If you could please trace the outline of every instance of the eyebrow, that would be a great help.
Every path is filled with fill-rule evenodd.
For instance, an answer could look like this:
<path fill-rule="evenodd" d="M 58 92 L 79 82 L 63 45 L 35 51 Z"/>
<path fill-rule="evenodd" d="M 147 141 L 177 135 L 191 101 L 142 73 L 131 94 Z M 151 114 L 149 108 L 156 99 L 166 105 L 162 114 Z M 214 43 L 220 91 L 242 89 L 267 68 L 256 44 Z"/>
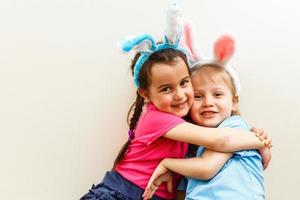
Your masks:
<path fill-rule="evenodd" d="M 205 91 L 201 90 L 194 89 L 193 92 L 194 90 L 194 94 L 199 93 L 203 93 Z"/>
<path fill-rule="evenodd" d="M 158 88 L 159 90 L 165 87 L 168 87 L 170 84 L 167 83 L 167 84 L 160 85 Z"/>
<path fill-rule="evenodd" d="M 162 89 L 162 88 L 170 86 L 172 84 L 167 83 L 165 84 L 163 84 L 158 87 L 158 89 Z M 180 82 L 183 80 L 188 79 L 191 77 L 187 76 L 185 77 L 181 79 L 180 78 Z"/>
<path fill-rule="evenodd" d="M 224 88 L 220 87 L 215 87 L 210 89 L 215 90 L 222 90 L 222 92 Z M 194 87 L 194 92 L 201 92 L 205 90 L 200 90 Z"/>

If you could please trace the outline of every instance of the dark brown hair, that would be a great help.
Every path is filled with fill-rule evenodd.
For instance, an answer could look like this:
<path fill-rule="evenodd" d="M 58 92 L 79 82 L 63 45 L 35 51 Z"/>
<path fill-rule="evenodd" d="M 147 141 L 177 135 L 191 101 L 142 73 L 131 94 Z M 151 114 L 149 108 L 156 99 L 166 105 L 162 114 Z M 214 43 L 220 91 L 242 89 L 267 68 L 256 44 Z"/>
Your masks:
<path fill-rule="evenodd" d="M 164 49 L 153 53 L 143 65 L 138 76 L 139 88 L 147 90 L 151 83 L 151 70 L 153 65 L 157 63 L 164 63 L 172 65 L 176 65 L 176 58 L 179 57 L 183 59 L 189 71 L 189 67 L 188 61 L 186 55 L 182 52 L 172 48 L 167 48 L 169 49 Z M 136 90 L 136 99 L 129 111 L 127 117 L 127 121 L 129 125 L 129 131 L 134 131 L 136 127 L 138 121 L 143 109 L 144 103 L 144 98 Z M 114 162 L 114 169 L 118 163 L 123 159 L 132 139 L 129 137 L 127 142 L 123 145 Z M 131 65 L 132 75 L 133 73 L 135 64 L 140 56 L 139 52 L 134 58 Z M 132 111 L 134 107 L 134 111 L 131 118 L 129 117 Z"/>

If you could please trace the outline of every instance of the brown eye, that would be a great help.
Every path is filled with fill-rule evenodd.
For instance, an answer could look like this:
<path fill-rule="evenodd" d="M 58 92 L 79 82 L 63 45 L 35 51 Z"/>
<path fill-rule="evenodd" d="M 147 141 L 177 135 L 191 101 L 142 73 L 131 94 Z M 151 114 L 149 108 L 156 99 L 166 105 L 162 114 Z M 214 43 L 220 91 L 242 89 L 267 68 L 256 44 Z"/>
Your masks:
<path fill-rule="evenodd" d="M 219 92 L 218 92 L 214 94 L 214 96 L 219 97 L 223 96 L 223 93 Z"/>
<path fill-rule="evenodd" d="M 185 79 L 180 82 L 180 86 L 185 86 L 188 82 L 189 84 L 189 80 L 187 79 Z"/>
<path fill-rule="evenodd" d="M 194 100 L 201 100 L 202 99 L 202 95 L 196 94 L 194 96 Z"/>
<path fill-rule="evenodd" d="M 166 93 L 171 92 L 171 88 L 170 87 L 166 87 L 162 89 L 161 92 L 165 92 Z"/>

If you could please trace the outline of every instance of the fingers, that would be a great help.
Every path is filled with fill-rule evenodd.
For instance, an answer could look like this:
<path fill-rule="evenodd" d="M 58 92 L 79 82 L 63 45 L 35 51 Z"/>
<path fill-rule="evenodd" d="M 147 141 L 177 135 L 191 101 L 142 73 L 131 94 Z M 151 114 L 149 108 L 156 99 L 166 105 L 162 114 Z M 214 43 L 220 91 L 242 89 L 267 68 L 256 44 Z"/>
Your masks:
<path fill-rule="evenodd" d="M 151 198 L 150 195 L 153 188 L 153 185 L 152 187 L 154 179 L 151 177 L 148 183 L 142 196 L 144 200 L 146 200 L 150 198 Z"/>
<path fill-rule="evenodd" d="M 263 145 L 269 148 L 273 147 L 272 143 L 272 139 L 269 137 L 267 132 L 262 129 L 256 128 L 257 127 L 253 127 L 252 126 L 251 131 L 255 132 L 256 137 L 258 137 L 260 141 L 261 141 L 265 144 Z"/>
<path fill-rule="evenodd" d="M 157 190 L 159 185 L 158 185 L 154 182 L 153 182 L 150 187 L 150 190 L 152 191 L 156 190 L 155 191 Z"/>
<path fill-rule="evenodd" d="M 256 136 L 263 140 L 264 139 L 266 138 L 267 134 L 263 129 L 253 128 L 253 132 L 254 131 Z"/>
<path fill-rule="evenodd" d="M 144 195 L 143 193 L 143 198 L 144 200 L 151 199 L 155 193 L 158 188 L 158 186 L 154 184 L 151 184 L 150 188 L 145 190 Z"/>
<path fill-rule="evenodd" d="M 253 127 L 252 126 L 251 131 L 253 131 L 255 133 L 256 137 L 257 137 L 261 140 L 259 141 L 263 141 L 267 138 L 268 134 L 262 129 L 260 129 Z"/>
<path fill-rule="evenodd" d="M 168 191 L 172 191 L 172 175 L 161 163 L 155 170 L 150 178 L 148 183 L 142 196 L 144 200 L 152 198 L 156 191 L 163 182 L 166 182 Z"/>
<path fill-rule="evenodd" d="M 170 193 L 172 193 L 172 178 L 171 180 L 167 182 L 167 191 Z"/>
<path fill-rule="evenodd" d="M 154 195 L 160 184 L 154 183 L 156 182 L 150 182 L 150 180 L 147 186 L 143 195 L 142 194 L 143 200 L 151 199 L 153 195 Z"/>
<path fill-rule="evenodd" d="M 265 170 L 268 166 L 270 161 L 269 159 L 267 160 L 263 160 L 263 164 L 262 162 L 263 165 L 263 169 Z"/>
<path fill-rule="evenodd" d="M 273 147 L 272 143 L 272 139 L 270 138 L 268 138 L 264 140 L 264 145 L 269 148 L 272 148 Z"/>
<path fill-rule="evenodd" d="M 142 196 L 143 198 L 143 200 L 145 200 L 149 199 L 149 194 L 150 196 L 151 190 L 148 188 L 146 188 Z"/>
<path fill-rule="evenodd" d="M 271 150 L 268 148 L 266 147 L 258 150 L 262 159 L 263 169 L 266 169 L 268 166 L 271 160 L 272 155 L 271 154 Z"/>
<path fill-rule="evenodd" d="M 271 159 L 268 160 L 263 162 L 263 169 L 265 170 L 268 166 L 270 162 Z"/>
<path fill-rule="evenodd" d="M 146 189 L 142 197 L 143 197 L 143 200 L 146 200 L 151 199 L 153 194 L 152 193 L 151 189 Z"/>
<path fill-rule="evenodd" d="M 264 171 L 268 166 L 268 163 L 263 163 L 263 167 Z"/>
<path fill-rule="evenodd" d="M 156 189 L 155 191 L 151 191 L 149 198 L 150 200 L 152 198 L 155 193 Z"/>
<path fill-rule="evenodd" d="M 253 126 L 250 130 L 253 132 L 255 132 L 255 134 L 258 138 L 260 136 L 262 132 L 261 131 L 260 132 L 258 128 L 254 127 Z M 261 130 L 261 129 L 260 128 L 260 130 Z"/>
<path fill-rule="evenodd" d="M 272 140 L 271 138 L 267 138 L 267 141 L 266 139 L 267 146 L 265 147 L 268 147 L 270 149 L 273 147 Z"/>
<path fill-rule="evenodd" d="M 265 143 L 263 144 L 267 147 L 270 148 L 274 145 L 272 145 L 272 140 L 267 134 L 266 137 L 265 137 L 261 140 L 261 138 L 258 138 Z M 261 135 L 260 137 L 262 137 Z"/>

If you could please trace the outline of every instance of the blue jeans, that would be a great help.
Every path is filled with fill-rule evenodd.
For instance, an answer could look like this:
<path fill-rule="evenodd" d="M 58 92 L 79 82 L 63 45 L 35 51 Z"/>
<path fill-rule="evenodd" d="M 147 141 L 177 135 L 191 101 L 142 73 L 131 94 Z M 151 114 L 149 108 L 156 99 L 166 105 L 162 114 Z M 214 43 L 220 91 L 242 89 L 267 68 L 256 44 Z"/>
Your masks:
<path fill-rule="evenodd" d="M 142 195 L 144 191 L 144 190 L 135 185 L 124 178 L 118 173 L 116 172 L 107 172 L 102 182 L 97 185 L 93 185 L 89 192 L 79 199 L 82 200 L 138 200 L 142 199 Z M 151 199 L 154 200 L 163 200 L 162 198 L 155 196 Z"/>

